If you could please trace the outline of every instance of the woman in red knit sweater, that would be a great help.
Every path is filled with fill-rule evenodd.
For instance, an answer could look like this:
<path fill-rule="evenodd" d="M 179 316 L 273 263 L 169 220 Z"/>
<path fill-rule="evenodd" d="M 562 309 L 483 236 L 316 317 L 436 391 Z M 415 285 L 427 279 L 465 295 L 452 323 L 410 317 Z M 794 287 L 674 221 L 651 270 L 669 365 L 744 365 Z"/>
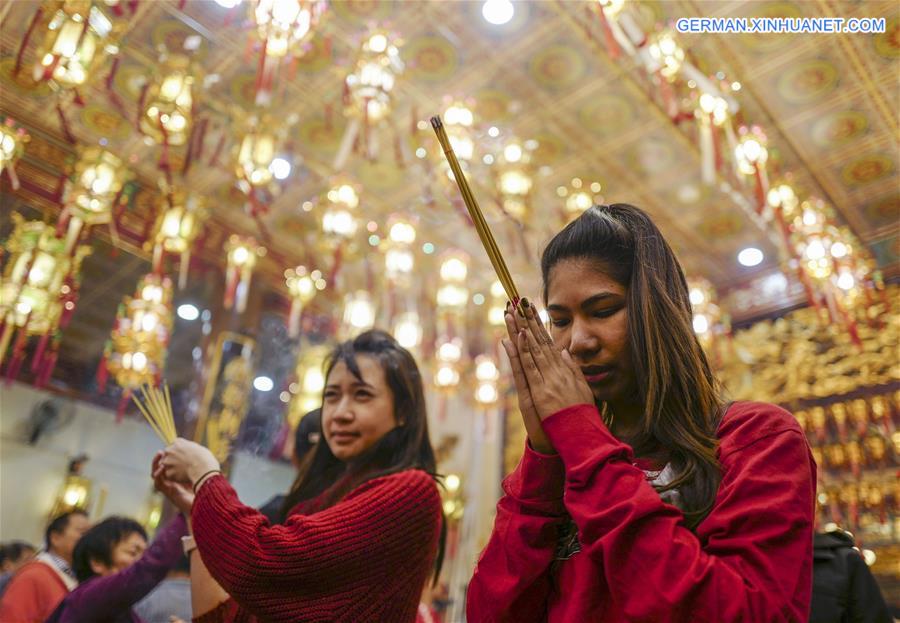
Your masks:
<path fill-rule="evenodd" d="M 210 452 L 198 444 L 179 439 L 154 459 L 154 476 L 158 486 L 180 507 L 189 509 L 197 552 L 191 556 L 193 604 L 196 621 L 348 622 L 371 621 L 413 623 L 424 584 L 441 562 L 443 537 L 440 499 L 435 480 L 435 457 L 429 440 L 422 380 L 413 357 L 388 334 L 381 331 L 369 331 L 336 347 L 327 364 L 322 416 L 323 437 L 305 463 L 284 505 L 284 525 L 271 525 L 260 512 L 241 503 Z"/>
<path fill-rule="evenodd" d="M 516 470 L 505 480 L 492 534 L 467 591 L 468 622 L 705 622 L 709 623 L 807 621 L 810 604 L 815 470 L 805 437 L 790 413 L 770 404 L 750 402 L 726 403 L 692 329 L 692 311 L 685 277 L 671 249 L 647 215 L 631 205 L 594 206 L 552 239 L 541 259 L 545 300 L 551 324 L 549 336 L 527 299 L 506 315 L 509 338 L 503 342 L 510 358 L 529 443 Z"/>

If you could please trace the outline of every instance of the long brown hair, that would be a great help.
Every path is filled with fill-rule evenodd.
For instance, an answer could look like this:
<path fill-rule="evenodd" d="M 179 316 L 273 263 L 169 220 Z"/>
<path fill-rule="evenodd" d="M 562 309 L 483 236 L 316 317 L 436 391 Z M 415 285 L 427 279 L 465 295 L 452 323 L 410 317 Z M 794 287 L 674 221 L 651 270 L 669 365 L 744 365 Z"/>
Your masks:
<path fill-rule="evenodd" d="M 414 357 L 389 334 L 379 330 L 369 330 L 336 346 L 326 359 L 325 372 L 326 380 L 338 362 L 343 362 L 357 379 L 363 380 L 356 355 L 367 355 L 373 357 L 383 369 L 394 398 L 394 415 L 404 423 L 387 432 L 374 446 L 352 461 L 345 463 L 333 455 L 323 435 L 301 464 L 297 477 L 283 504 L 281 511 L 283 521 L 298 503 L 325 494 L 321 510 L 337 503 L 345 495 L 365 481 L 410 469 L 422 469 L 440 483 L 436 468 L 436 458 L 429 439 L 426 406 L 422 378 Z M 443 559 L 446 536 L 446 522 L 442 517 L 439 547 L 435 564 L 435 581 L 439 573 Z"/>
<path fill-rule="evenodd" d="M 627 288 L 626 303 L 629 345 L 636 379 L 638 398 L 644 409 L 637 439 L 631 440 L 637 455 L 663 448 L 675 473 L 672 481 L 656 489 L 661 492 L 678 488 L 688 526 L 694 527 L 707 515 L 714 502 L 721 475 L 716 455 L 717 443 L 716 431 L 723 409 L 722 393 L 704 352 L 693 331 L 688 286 L 680 264 L 659 230 L 646 213 L 630 204 L 596 205 L 570 223 L 551 240 L 542 255 L 541 266 L 546 304 L 550 271 L 558 262 L 568 259 L 584 259 L 600 265 L 619 283 Z"/>

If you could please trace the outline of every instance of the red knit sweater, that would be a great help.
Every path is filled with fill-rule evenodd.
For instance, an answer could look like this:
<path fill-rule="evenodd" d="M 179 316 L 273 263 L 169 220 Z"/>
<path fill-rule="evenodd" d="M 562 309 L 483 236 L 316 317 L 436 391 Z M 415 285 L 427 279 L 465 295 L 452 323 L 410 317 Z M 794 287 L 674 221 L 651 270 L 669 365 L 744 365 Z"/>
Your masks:
<path fill-rule="evenodd" d="M 235 491 L 222 476 L 214 476 L 199 489 L 192 511 L 193 531 L 201 557 L 213 576 L 233 599 L 194 620 L 203 623 L 250 623 L 258 618 L 273 622 L 347 622 L 370 621 L 413 623 L 423 586 L 433 567 L 440 532 L 441 502 L 434 480 L 422 470 L 409 470 L 364 482 L 334 506 L 307 516 L 296 508 L 283 525 L 272 526 L 259 511 L 241 504 Z"/>
<path fill-rule="evenodd" d="M 576 405 L 551 415 L 541 425 L 559 455 L 541 455 L 528 448 L 518 467 L 504 482 L 505 495 L 498 504 L 494 530 L 467 590 L 467 619 L 471 623 L 543 623 L 651 621 L 657 623 L 798 623 L 807 621 L 811 594 L 813 517 L 816 471 L 804 434 L 791 414 L 775 406 L 756 402 L 736 402 L 729 408 L 718 429 L 718 455 L 722 477 L 712 510 L 693 533 L 686 528 L 681 510 L 665 502 L 647 481 L 646 466 L 632 464 L 632 449 L 611 435 L 594 405 Z M 557 548 L 567 514 L 577 527 L 580 550 Z"/>

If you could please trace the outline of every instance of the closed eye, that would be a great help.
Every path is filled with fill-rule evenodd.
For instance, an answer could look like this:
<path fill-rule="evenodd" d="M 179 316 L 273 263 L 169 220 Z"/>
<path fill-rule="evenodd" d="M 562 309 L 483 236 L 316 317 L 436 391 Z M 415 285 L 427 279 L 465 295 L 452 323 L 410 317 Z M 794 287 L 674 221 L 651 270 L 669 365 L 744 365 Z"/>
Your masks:
<path fill-rule="evenodd" d="M 570 319 L 555 319 L 551 318 L 550 320 L 551 326 L 559 328 L 566 326 L 570 323 Z"/>

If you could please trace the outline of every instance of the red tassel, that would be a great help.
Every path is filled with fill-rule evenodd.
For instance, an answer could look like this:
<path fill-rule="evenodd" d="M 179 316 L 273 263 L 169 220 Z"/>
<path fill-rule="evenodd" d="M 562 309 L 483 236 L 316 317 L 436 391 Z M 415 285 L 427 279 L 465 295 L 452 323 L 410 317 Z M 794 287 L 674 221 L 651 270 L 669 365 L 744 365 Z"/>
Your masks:
<path fill-rule="evenodd" d="M 123 422 L 125 411 L 127 407 L 131 394 L 131 390 L 129 389 L 124 390 L 117 407 L 116 416 L 116 424 Z"/>
<path fill-rule="evenodd" d="M 96 377 L 99 392 L 103 393 L 105 392 L 109 376 L 107 358 L 106 354 L 104 354 L 101 359 L 97 370 Z"/>
<path fill-rule="evenodd" d="M 209 163 L 209 167 L 213 167 L 217 165 L 219 157 L 223 149 L 225 140 L 225 135 L 224 130 L 220 135 L 220 137 Z"/>
<path fill-rule="evenodd" d="M 45 350 L 49 340 L 50 335 L 49 331 L 41 335 L 31 363 L 30 369 L 33 374 L 36 374 L 40 368 L 42 362 L 43 362 Z"/>
<path fill-rule="evenodd" d="M 21 43 L 17 54 L 14 68 L 12 72 L 12 76 L 17 76 L 20 70 L 25 49 L 26 49 L 34 30 L 41 18 L 43 13 L 43 8 L 38 8 L 31 21 Z"/>
<path fill-rule="evenodd" d="M 56 109 L 60 122 L 61 128 L 63 132 L 65 138 L 68 142 L 74 144 L 78 142 L 72 133 L 68 122 L 62 109 L 61 103 L 57 103 Z"/>
<path fill-rule="evenodd" d="M 145 101 L 147 92 L 149 88 L 149 82 L 146 82 L 142 87 L 139 95 L 137 109 L 137 114 L 135 118 L 135 127 L 140 133 L 140 122 L 143 114 Z"/>
<path fill-rule="evenodd" d="M 599 16 L 604 37 L 605 45 L 609 54 L 612 59 L 618 59 L 621 54 L 621 49 L 616 41 L 604 10 L 603 6 L 598 3 L 597 5 L 597 12 Z"/>
<path fill-rule="evenodd" d="M 757 213 L 760 214 L 764 210 L 766 203 L 765 190 L 763 186 L 762 175 L 758 164 L 754 162 L 755 196 L 757 204 Z"/>
<path fill-rule="evenodd" d="M 85 107 L 85 102 L 77 89 L 73 88 L 72 90 L 73 94 L 73 101 L 77 106 L 81 107 Z"/>

